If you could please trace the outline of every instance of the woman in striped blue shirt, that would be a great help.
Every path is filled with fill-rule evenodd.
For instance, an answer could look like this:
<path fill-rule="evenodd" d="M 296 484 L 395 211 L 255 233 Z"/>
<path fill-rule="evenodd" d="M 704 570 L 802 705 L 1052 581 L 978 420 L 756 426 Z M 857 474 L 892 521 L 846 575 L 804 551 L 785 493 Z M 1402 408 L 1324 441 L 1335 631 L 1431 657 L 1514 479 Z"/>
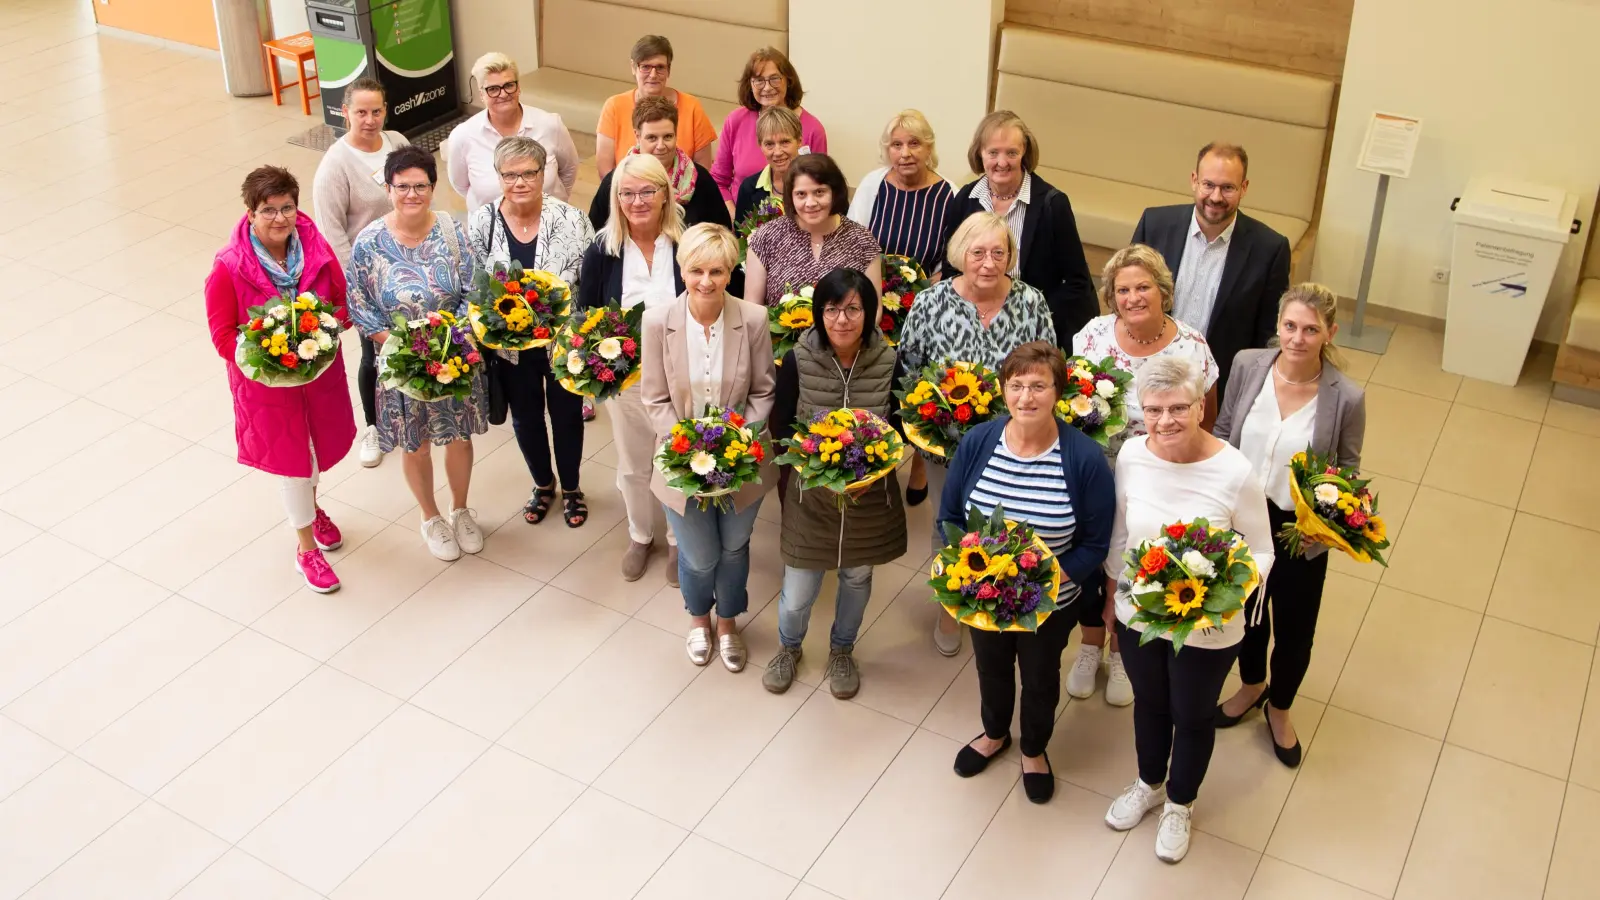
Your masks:
<path fill-rule="evenodd" d="M 976 775 L 1011 745 L 1010 729 L 1018 671 L 1021 683 L 1021 743 L 1024 790 L 1031 802 L 1045 803 L 1053 796 L 1054 778 L 1045 750 L 1051 736 L 1060 695 L 1060 660 L 1077 617 L 1076 603 L 1083 585 L 1090 584 L 1107 556 L 1115 514 L 1115 494 L 1111 473 L 1099 444 L 1054 416 L 1054 408 L 1069 380 L 1063 355 L 1052 343 L 1037 341 L 1021 345 L 1004 359 L 999 377 L 1010 414 L 972 430 L 959 444 L 942 493 L 938 529 L 947 521 L 962 528 L 970 506 L 987 515 L 1002 505 L 1008 518 L 1031 525 L 1056 556 L 1063 575 L 1057 602 L 1064 608 L 1050 615 L 1036 632 L 971 631 L 978 675 L 984 731 L 957 754 L 954 771 L 963 777 Z"/>

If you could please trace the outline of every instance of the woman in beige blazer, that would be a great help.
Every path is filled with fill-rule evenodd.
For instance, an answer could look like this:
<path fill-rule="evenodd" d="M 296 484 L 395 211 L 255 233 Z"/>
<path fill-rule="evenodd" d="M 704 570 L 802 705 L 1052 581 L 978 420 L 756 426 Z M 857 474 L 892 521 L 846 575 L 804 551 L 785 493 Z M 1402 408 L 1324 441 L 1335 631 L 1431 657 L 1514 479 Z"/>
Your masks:
<path fill-rule="evenodd" d="M 1275 534 L 1296 518 L 1289 486 L 1289 459 L 1309 446 L 1338 465 L 1359 468 L 1365 428 L 1364 390 L 1341 372 L 1333 341 L 1336 331 L 1337 295 L 1319 284 L 1294 285 L 1280 300 L 1275 348 L 1243 350 L 1236 355 L 1214 432 L 1248 456 L 1267 493 L 1276 561 L 1267 581 L 1253 603 L 1268 605 L 1259 615 L 1249 615 L 1239 661 L 1242 687 L 1216 710 L 1218 727 L 1232 727 L 1254 708 L 1265 705 L 1267 726 L 1277 758 L 1289 767 L 1299 766 L 1301 749 L 1288 712 L 1307 670 L 1328 565 L 1327 546 L 1307 543 L 1306 556 L 1291 555 Z M 1268 680 L 1268 638 L 1273 638 L 1270 687 Z"/>
<path fill-rule="evenodd" d="M 670 304 L 647 310 L 643 320 L 642 399 L 658 444 L 681 419 L 703 415 L 709 405 L 740 410 L 748 422 L 761 425 L 772 413 L 776 385 L 775 368 L 765 309 L 725 293 L 738 256 L 738 244 L 728 228 L 704 222 L 685 231 L 679 243 L 677 257 L 686 291 Z M 711 609 L 717 609 L 716 649 L 725 667 L 736 673 L 744 668 L 748 656 L 734 618 L 746 611 L 750 540 L 763 494 L 777 481 L 769 452 L 757 483 L 747 484 L 731 497 L 731 509 L 701 508 L 680 491 L 668 487 L 659 469 L 652 475 L 651 490 L 662 503 L 677 543 L 679 585 L 692 623 L 685 645 L 692 663 L 705 666 L 711 658 Z"/>

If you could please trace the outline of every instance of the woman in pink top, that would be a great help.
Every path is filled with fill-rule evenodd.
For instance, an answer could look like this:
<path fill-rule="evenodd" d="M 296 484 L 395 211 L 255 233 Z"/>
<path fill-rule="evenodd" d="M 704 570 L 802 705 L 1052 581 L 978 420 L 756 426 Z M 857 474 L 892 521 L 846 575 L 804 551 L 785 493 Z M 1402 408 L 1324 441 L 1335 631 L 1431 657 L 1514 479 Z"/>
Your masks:
<path fill-rule="evenodd" d="M 718 140 L 712 175 L 726 202 L 732 204 L 739 184 L 746 178 L 760 171 L 768 164 L 761 150 L 756 128 L 757 118 L 762 109 L 780 104 L 795 111 L 800 118 L 802 130 L 801 152 L 827 153 L 827 135 L 820 122 L 799 106 L 804 92 L 794 66 L 781 51 L 768 46 L 753 53 L 745 66 L 738 89 L 740 106 L 727 116 Z"/>

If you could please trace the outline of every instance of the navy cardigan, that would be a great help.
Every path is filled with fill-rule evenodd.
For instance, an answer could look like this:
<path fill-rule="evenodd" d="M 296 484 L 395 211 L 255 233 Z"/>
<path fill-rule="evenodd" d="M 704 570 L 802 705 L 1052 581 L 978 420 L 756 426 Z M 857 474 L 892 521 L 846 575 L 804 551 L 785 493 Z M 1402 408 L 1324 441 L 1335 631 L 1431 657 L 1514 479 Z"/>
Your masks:
<path fill-rule="evenodd" d="M 1083 588 L 1098 574 L 1109 552 L 1116 502 L 1112 473 L 1100 445 L 1077 429 L 1057 420 L 1063 469 L 1076 520 L 1072 547 L 1058 559 L 1062 569 L 1069 579 Z M 960 442 L 948 471 L 935 528 L 941 529 L 946 521 L 964 529 L 966 523 L 968 500 L 1002 436 L 1009 417 L 1001 417 L 971 430 Z"/>

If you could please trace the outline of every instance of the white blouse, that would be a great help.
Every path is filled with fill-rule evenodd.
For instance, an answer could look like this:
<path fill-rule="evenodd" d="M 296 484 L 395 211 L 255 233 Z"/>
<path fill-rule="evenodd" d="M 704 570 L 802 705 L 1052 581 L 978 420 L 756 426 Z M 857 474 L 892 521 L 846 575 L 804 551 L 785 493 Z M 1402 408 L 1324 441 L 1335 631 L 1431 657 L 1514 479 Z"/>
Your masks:
<path fill-rule="evenodd" d="M 1293 510 L 1289 466 L 1291 458 L 1308 447 L 1312 442 L 1316 413 L 1317 400 L 1315 396 L 1305 406 L 1286 417 L 1282 416 L 1277 401 L 1274 378 L 1269 375 L 1243 421 L 1240 436 L 1240 449 L 1250 461 L 1258 478 L 1263 481 L 1267 498 L 1281 510 L 1287 512 Z"/>
<path fill-rule="evenodd" d="M 632 239 L 624 240 L 622 259 L 623 266 L 620 304 L 623 309 L 642 303 L 648 310 L 674 301 L 677 295 L 673 266 L 673 247 L 669 238 L 663 233 L 654 240 L 653 265 L 646 262 L 642 252 Z"/>
<path fill-rule="evenodd" d="M 1164 356 L 1177 356 L 1189 359 L 1201 373 L 1207 391 L 1218 381 L 1219 369 L 1205 337 L 1197 330 L 1175 319 L 1176 337 L 1165 347 L 1148 357 L 1134 357 L 1123 350 L 1116 339 L 1117 315 L 1108 313 L 1091 320 L 1072 339 L 1072 354 L 1083 357 L 1096 364 L 1109 357 L 1117 368 L 1136 375 L 1147 360 Z M 1126 405 L 1127 429 L 1113 440 L 1112 451 L 1117 449 L 1121 442 L 1148 433 L 1141 408 L 1134 393 L 1134 386 L 1130 384 Z"/>
<path fill-rule="evenodd" d="M 708 337 L 706 328 L 691 316 L 687 316 L 686 326 L 687 358 L 689 370 L 691 417 L 703 416 L 707 407 L 720 405 L 721 387 L 723 372 L 723 342 L 725 309 L 710 327 Z"/>

